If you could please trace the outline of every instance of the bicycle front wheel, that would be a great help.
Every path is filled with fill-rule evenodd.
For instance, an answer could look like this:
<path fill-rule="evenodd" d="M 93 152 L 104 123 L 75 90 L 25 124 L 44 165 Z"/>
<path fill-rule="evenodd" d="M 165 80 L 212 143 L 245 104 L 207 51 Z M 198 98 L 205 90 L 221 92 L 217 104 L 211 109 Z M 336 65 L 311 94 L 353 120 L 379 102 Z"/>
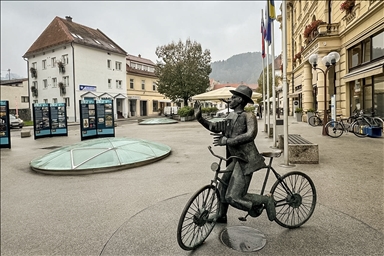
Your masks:
<path fill-rule="evenodd" d="M 219 194 L 214 185 L 206 185 L 195 193 L 186 204 L 180 217 L 177 229 L 177 240 L 180 247 L 185 250 L 193 250 L 202 244 L 209 235 L 214 227 L 218 216 L 219 206 Z"/>
<path fill-rule="evenodd" d="M 360 120 L 356 120 L 352 125 L 352 130 L 354 134 L 358 137 L 366 137 L 368 134 L 366 128 L 371 126 L 363 119 L 358 119 Z"/>
<path fill-rule="evenodd" d="M 327 135 L 333 138 L 337 138 L 341 136 L 342 135 L 344 130 L 342 125 L 339 122 L 335 121 L 329 121 L 325 126 L 325 128 Z"/>
<path fill-rule="evenodd" d="M 291 172 L 282 176 L 272 187 L 271 192 L 275 200 L 276 208 L 276 216 L 275 221 L 281 226 L 287 228 L 296 228 L 302 225 L 310 218 L 314 211 L 316 205 L 317 197 L 316 190 L 313 181 L 306 174 L 299 172 Z"/>

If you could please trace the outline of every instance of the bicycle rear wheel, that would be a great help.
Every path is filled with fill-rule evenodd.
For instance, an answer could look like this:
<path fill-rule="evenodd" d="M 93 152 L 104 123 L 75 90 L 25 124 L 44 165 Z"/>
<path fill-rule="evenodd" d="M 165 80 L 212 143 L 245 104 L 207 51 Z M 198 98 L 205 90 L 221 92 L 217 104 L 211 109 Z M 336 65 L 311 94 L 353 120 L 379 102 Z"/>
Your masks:
<path fill-rule="evenodd" d="M 276 208 L 276 216 L 275 220 L 280 226 L 291 229 L 299 227 L 305 223 L 310 218 L 314 211 L 316 205 L 317 197 L 316 190 L 313 181 L 306 174 L 299 172 L 291 172 L 282 176 L 272 187 L 271 192 L 275 200 Z"/>
<path fill-rule="evenodd" d="M 366 130 L 366 127 L 370 127 L 370 124 L 363 119 L 358 119 L 360 120 L 356 120 L 352 125 L 352 132 L 358 137 L 366 137 L 368 134 Z"/>
<path fill-rule="evenodd" d="M 216 224 L 219 208 L 219 194 L 214 185 L 206 185 L 195 193 L 186 204 L 180 217 L 177 229 L 177 240 L 180 247 L 185 250 L 193 250 L 202 244 L 209 235 Z"/>
<path fill-rule="evenodd" d="M 308 123 L 312 126 L 314 127 L 319 125 L 319 121 L 320 122 L 322 121 L 316 116 L 312 116 L 308 119 Z"/>
<path fill-rule="evenodd" d="M 342 135 L 344 131 L 343 127 L 339 122 L 335 121 L 329 121 L 325 126 L 325 128 L 327 135 L 333 138 L 337 138 L 341 136 Z"/>

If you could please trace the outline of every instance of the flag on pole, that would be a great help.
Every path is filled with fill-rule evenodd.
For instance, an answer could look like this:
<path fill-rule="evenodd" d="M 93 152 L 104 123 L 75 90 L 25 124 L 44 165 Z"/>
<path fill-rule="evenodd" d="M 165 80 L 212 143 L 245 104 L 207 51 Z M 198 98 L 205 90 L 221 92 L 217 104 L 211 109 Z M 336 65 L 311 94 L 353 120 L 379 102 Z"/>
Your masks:
<path fill-rule="evenodd" d="M 273 22 L 274 21 L 270 19 L 269 14 L 269 4 L 270 0 L 268 0 L 266 7 L 265 18 L 267 24 L 265 28 L 265 39 L 268 43 L 268 45 L 271 45 L 271 40 L 272 42 L 271 35 L 271 27 Z"/>
<path fill-rule="evenodd" d="M 261 17 L 261 26 L 262 42 L 262 58 L 265 58 L 265 32 L 264 19 L 265 18 Z"/>
<path fill-rule="evenodd" d="M 272 21 L 276 19 L 275 9 L 274 0 L 268 0 L 268 13 L 269 19 L 273 20 Z"/>

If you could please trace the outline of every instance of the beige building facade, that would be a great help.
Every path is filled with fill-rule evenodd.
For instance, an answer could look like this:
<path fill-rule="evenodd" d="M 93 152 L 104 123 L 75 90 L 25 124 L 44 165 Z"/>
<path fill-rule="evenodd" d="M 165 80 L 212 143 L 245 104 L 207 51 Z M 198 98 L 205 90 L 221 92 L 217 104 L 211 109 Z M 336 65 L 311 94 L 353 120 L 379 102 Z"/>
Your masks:
<path fill-rule="evenodd" d="M 160 115 L 165 106 L 171 106 L 171 101 L 157 91 L 157 82 L 158 78 L 155 74 L 155 64 L 151 60 L 141 57 L 141 55 L 135 56 L 128 54 L 126 58 L 127 80 L 127 89 L 128 101 L 129 117 L 140 116 L 147 116 Z"/>
<path fill-rule="evenodd" d="M 364 110 L 367 115 L 374 112 L 376 116 L 384 117 L 384 1 L 376 0 L 354 0 L 336 1 L 332 0 L 322 1 L 293 0 L 282 3 L 287 3 L 287 74 L 289 97 L 290 114 L 292 114 L 295 107 L 301 107 L 305 111 L 311 108 L 320 111 L 324 110 L 324 84 L 326 84 L 326 99 L 327 109 L 331 109 L 331 105 L 335 108 L 337 114 L 347 117 L 356 109 Z M 326 72 L 326 67 L 320 60 L 334 50 L 340 54 L 340 60 L 334 65 L 329 68 L 325 74 L 319 70 L 314 70 L 308 60 L 312 54 L 318 54 L 319 58 L 317 67 Z M 332 95 L 336 104 L 331 104 Z"/>

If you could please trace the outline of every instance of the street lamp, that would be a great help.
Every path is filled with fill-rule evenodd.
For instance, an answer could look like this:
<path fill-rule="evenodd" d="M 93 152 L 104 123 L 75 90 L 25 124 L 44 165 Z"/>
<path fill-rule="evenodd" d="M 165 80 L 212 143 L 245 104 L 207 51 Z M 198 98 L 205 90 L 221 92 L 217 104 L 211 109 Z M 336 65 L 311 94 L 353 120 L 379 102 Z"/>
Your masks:
<path fill-rule="evenodd" d="M 339 53 L 335 52 L 330 52 L 327 56 L 322 57 L 322 62 L 326 67 L 325 71 L 322 69 L 317 67 L 318 60 L 318 56 L 317 54 L 313 54 L 309 57 L 308 61 L 312 66 L 314 70 L 320 70 L 324 75 L 324 113 L 323 126 L 322 135 L 327 135 L 327 133 L 325 129 L 325 125 L 326 125 L 328 121 L 327 106 L 327 82 L 326 84 L 327 78 L 327 74 L 331 66 L 335 65 L 340 59 L 340 57 Z"/>

